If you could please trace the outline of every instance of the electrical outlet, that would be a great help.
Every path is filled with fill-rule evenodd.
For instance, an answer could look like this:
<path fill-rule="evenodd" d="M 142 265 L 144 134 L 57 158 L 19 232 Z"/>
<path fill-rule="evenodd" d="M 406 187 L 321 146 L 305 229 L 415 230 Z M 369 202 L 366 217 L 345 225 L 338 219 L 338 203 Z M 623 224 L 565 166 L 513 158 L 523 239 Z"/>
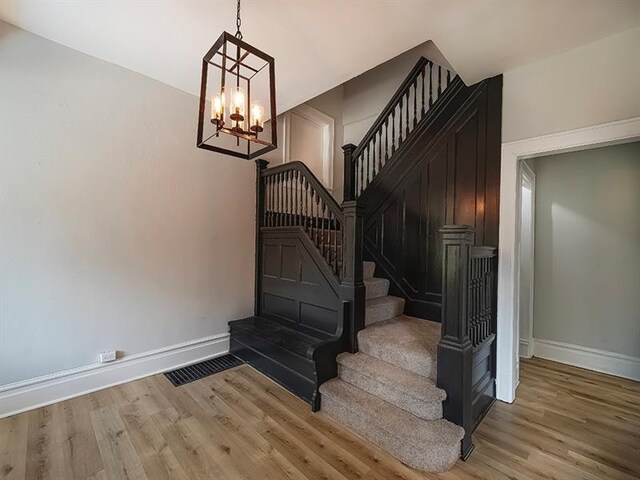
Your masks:
<path fill-rule="evenodd" d="M 100 362 L 103 363 L 114 361 L 116 358 L 116 352 L 114 349 L 113 351 L 109 351 L 101 352 L 99 356 L 100 356 Z"/>

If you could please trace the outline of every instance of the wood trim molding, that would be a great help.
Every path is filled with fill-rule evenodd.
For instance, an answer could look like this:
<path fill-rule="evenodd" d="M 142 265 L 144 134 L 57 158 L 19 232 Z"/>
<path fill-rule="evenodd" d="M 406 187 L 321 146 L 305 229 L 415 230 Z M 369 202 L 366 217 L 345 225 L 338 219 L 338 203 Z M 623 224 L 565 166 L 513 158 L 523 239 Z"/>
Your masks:
<path fill-rule="evenodd" d="M 329 116 L 314 108 L 306 104 L 302 104 L 284 113 L 283 118 L 283 163 L 287 163 L 293 160 L 303 161 L 305 159 L 291 159 L 291 116 L 296 115 L 322 128 L 322 157 L 323 169 L 321 181 L 327 190 L 333 191 L 334 187 L 333 182 L 334 152 L 335 122 L 334 118 Z"/>
<path fill-rule="evenodd" d="M 0 418 L 23 412 L 141 378 L 171 370 L 229 353 L 229 333 L 224 333 L 185 342 L 145 352 L 129 355 L 110 363 L 97 363 L 0 386 Z"/>
<path fill-rule="evenodd" d="M 521 338 L 519 341 L 519 356 L 522 358 L 532 358 L 533 354 L 533 340 L 530 340 Z"/>
<path fill-rule="evenodd" d="M 535 214 L 536 180 L 535 173 L 525 161 L 519 162 L 520 170 L 520 182 L 527 180 L 531 186 L 531 229 L 529 237 L 531 248 L 530 246 L 529 299 L 529 319 L 528 328 L 526 332 L 519 331 L 520 339 L 519 357 L 531 358 L 533 354 L 533 322 L 535 271 Z M 520 228 L 518 228 L 517 241 L 518 275 L 518 282 L 517 291 L 521 293 L 521 285 L 522 279 L 519 271 L 520 266 L 522 239 L 520 233 Z M 522 185 L 520 184 L 518 191 L 518 212 L 522 213 Z M 519 327 L 521 323 L 520 318 L 520 303 L 518 298 L 518 305 L 515 311 L 517 315 L 517 321 Z"/>
<path fill-rule="evenodd" d="M 542 339 L 533 339 L 533 356 L 550 360 L 616 376 L 631 379 L 636 381 L 640 381 L 640 357 L 635 357 L 573 344 Z"/>
<path fill-rule="evenodd" d="M 518 330 L 516 325 L 518 302 L 517 279 L 517 227 L 519 220 L 517 209 L 518 165 L 520 160 L 534 157 L 628 142 L 640 137 L 640 116 L 635 118 L 507 143 L 502 145 L 500 200 L 498 286 L 497 386 L 497 398 L 510 403 L 515 400 L 517 381 Z"/>

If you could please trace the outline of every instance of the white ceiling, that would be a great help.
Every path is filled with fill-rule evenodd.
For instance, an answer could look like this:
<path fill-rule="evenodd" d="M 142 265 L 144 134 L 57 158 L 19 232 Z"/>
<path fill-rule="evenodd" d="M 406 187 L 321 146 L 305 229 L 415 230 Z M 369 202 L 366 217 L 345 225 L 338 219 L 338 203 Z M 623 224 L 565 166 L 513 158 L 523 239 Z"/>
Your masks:
<path fill-rule="evenodd" d="M 640 0 L 514 0 L 492 1 L 470 0 L 444 1 L 380 0 L 242 0 L 243 35 L 245 40 L 275 57 L 279 112 L 291 108 L 427 40 L 432 40 L 468 85 L 477 81 L 640 25 Z M 201 59 L 223 30 L 235 33 L 235 0 L 128 0 L 46 0 L 1 0 L 0 18 L 31 32 L 88 54 L 133 70 L 190 93 L 198 95 Z"/>

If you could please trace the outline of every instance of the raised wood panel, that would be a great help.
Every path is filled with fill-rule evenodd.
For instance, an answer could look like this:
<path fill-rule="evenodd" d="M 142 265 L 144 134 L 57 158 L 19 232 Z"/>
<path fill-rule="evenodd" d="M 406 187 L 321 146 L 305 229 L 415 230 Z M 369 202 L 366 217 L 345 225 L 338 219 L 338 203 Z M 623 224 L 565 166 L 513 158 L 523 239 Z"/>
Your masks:
<path fill-rule="evenodd" d="M 495 367 L 493 359 L 495 354 L 495 337 L 492 337 L 476 349 L 475 348 L 473 353 L 472 382 L 472 412 L 475 427 L 477 427 L 495 399 Z"/>
<path fill-rule="evenodd" d="M 397 155 L 395 168 L 381 172 L 380 176 L 388 175 L 366 195 L 365 238 L 366 257 L 379 263 L 377 273 L 391 280 L 391 293 L 406 298 L 406 313 L 420 317 L 439 321 L 442 289 L 442 249 L 439 229 L 446 224 L 466 224 L 476 228 L 475 245 L 497 245 L 500 148 L 500 124 L 492 116 L 499 115 L 501 102 L 501 77 L 496 77 L 467 88 L 458 95 L 466 96 L 464 102 L 451 104 L 442 114 L 449 122 L 432 125 L 421 132 L 416 130 L 418 137 L 411 146 Z"/>
<path fill-rule="evenodd" d="M 300 236 L 305 234 L 292 231 L 278 233 L 274 235 L 264 234 L 261 240 L 263 269 L 262 280 L 260 284 L 261 306 L 261 315 L 272 317 L 315 331 L 331 334 L 335 334 L 338 320 L 338 304 L 337 283 L 318 264 L 320 259 L 314 257 L 314 253 Z"/>
<path fill-rule="evenodd" d="M 439 230 L 446 220 L 446 195 L 447 151 L 446 146 L 436 151 L 431 162 L 427 162 L 425 166 L 428 178 L 426 197 L 425 217 L 426 227 L 426 238 L 424 255 L 426 259 L 425 272 L 425 290 L 438 295 L 442 294 L 442 240 Z"/>

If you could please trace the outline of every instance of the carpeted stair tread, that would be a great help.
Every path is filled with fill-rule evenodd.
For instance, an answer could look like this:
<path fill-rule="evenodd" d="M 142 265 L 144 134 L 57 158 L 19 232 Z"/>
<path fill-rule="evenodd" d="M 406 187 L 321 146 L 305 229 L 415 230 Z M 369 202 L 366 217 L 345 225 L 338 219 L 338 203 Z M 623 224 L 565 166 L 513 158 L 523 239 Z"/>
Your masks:
<path fill-rule="evenodd" d="M 323 411 L 354 430 L 361 435 L 410 466 L 427 471 L 445 471 L 452 467 L 460 453 L 460 441 L 464 435 L 464 429 L 445 420 L 427 420 L 421 419 L 339 379 L 333 379 L 323 384 L 320 388 L 323 398 Z"/>
<path fill-rule="evenodd" d="M 388 293 L 390 283 L 388 279 L 373 277 L 375 278 L 364 279 L 364 283 L 366 288 L 366 299 L 371 299 L 386 296 Z"/>
<path fill-rule="evenodd" d="M 446 392 L 438 387 L 431 380 L 426 379 L 422 376 L 397 366 L 359 352 L 355 354 L 343 353 L 337 357 L 338 364 L 355 371 L 360 374 L 378 382 L 407 394 L 420 400 L 428 402 L 443 402 L 446 398 Z"/>
<path fill-rule="evenodd" d="M 380 297 L 366 300 L 365 321 L 366 326 L 386 320 L 394 318 L 403 314 L 404 310 L 405 302 L 403 298 L 388 295 Z"/>
<path fill-rule="evenodd" d="M 363 278 L 365 279 L 369 279 L 373 278 L 375 270 L 376 265 L 375 262 L 364 261 L 363 264 Z"/>
<path fill-rule="evenodd" d="M 359 351 L 371 356 L 418 374 L 432 379 L 436 379 L 437 367 L 437 345 L 440 339 L 441 324 L 403 315 L 392 319 L 383 321 L 367 327 L 357 334 Z"/>

